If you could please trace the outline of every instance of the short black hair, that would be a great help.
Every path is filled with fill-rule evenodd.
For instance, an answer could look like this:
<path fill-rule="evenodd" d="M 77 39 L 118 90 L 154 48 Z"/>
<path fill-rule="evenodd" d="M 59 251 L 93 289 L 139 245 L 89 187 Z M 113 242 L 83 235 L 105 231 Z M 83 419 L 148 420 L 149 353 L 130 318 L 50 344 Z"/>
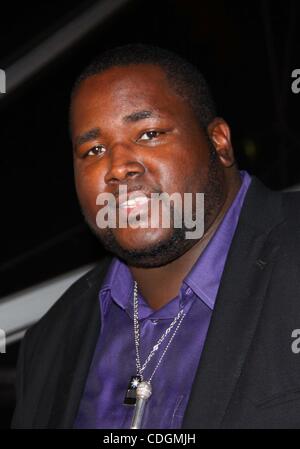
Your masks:
<path fill-rule="evenodd" d="M 91 76 L 99 74 L 113 67 L 126 66 L 133 64 L 148 64 L 157 65 L 164 71 L 172 89 L 189 103 L 204 130 L 206 130 L 208 125 L 216 116 L 216 108 L 207 83 L 201 72 L 192 64 L 176 54 L 168 50 L 153 46 L 142 44 L 128 44 L 128 45 L 116 47 L 108 50 L 96 57 L 82 72 L 75 81 L 71 95 L 72 99 L 80 83 Z"/>

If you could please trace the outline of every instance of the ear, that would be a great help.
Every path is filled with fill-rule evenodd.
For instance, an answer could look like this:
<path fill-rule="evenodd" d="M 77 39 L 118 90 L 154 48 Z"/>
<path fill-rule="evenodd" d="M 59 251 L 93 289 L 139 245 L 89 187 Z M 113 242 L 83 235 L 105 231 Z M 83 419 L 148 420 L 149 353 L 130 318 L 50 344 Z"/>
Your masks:
<path fill-rule="evenodd" d="M 213 144 L 218 155 L 220 161 L 223 166 L 227 168 L 231 167 L 235 162 L 234 154 L 231 142 L 230 129 L 227 123 L 222 118 L 216 117 L 208 126 L 207 130 L 210 138 Z"/>

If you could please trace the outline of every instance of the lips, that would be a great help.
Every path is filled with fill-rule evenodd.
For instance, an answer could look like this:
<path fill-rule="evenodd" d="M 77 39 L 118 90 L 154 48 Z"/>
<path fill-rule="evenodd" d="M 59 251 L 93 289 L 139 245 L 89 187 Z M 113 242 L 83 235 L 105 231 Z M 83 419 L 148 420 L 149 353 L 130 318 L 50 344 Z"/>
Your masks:
<path fill-rule="evenodd" d="M 119 208 L 134 208 L 140 206 L 147 203 L 149 200 L 149 198 L 144 196 L 143 197 L 139 196 L 134 199 L 130 199 L 119 204 Z"/>
<path fill-rule="evenodd" d="M 121 209 L 129 209 L 142 206 L 148 202 L 150 198 L 151 193 L 142 191 L 140 190 L 136 190 L 128 193 L 119 195 L 118 200 L 117 198 L 116 206 L 120 208 Z"/>

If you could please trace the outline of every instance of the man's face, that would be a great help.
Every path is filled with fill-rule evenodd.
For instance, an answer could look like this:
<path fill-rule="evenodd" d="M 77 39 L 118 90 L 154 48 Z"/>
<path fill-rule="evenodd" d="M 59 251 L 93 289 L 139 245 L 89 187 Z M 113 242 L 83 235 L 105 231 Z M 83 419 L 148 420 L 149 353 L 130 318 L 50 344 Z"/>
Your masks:
<path fill-rule="evenodd" d="M 100 193 L 111 193 L 118 199 L 119 185 L 127 186 L 128 192 L 138 190 L 149 196 L 154 192 L 171 194 L 176 192 L 184 196 L 184 193 L 205 193 L 205 225 L 207 229 L 218 213 L 224 201 L 224 196 L 222 188 L 223 178 L 218 161 L 212 162 L 210 144 L 188 103 L 173 91 L 162 69 L 157 66 L 148 64 L 140 64 L 121 67 L 114 67 L 83 81 L 80 85 L 73 100 L 71 112 L 72 136 L 74 152 L 74 163 L 76 190 L 86 220 L 93 231 L 100 239 L 104 246 L 132 265 L 150 267 L 163 265 L 180 256 L 195 244 L 195 240 L 187 240 L 183 229 L 174 228 L 152 227 L 134 229 L 130 227 L 122 228 L 100 229 L 96 223 L 96 217 L 99 210 L 96 199 Z"/>

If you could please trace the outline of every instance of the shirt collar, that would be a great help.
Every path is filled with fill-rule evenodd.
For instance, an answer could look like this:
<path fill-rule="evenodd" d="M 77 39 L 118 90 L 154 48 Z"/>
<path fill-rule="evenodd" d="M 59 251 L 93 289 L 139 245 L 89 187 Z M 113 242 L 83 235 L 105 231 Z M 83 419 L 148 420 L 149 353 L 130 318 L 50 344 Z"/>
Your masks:
<path fill-rule="evenodd" d="M 213 310 L 222 274 L 227 256 L 238 221 L 241 210 L 246 193 L 251 182 L 251 178 L 247 172 L 241 170 L 242 184 L 233 202 L 224 217 L 213 237 L 190 271 L 185 278 L 179 296 L 179 303 L 183 296 L 184 292 L 189 288 L 212 310 Z M 132 303 L 134 279 L 129 269 L 125 263 L 114 256 L 100 291 L 100 297 L 105 298 L 109 302 L 110 296 L 121 309 L 129 310 Z M 154 312 L 140 296 L 140 317 L 146 316 Z M 164 318 L 164 309 L 166 313 L 166 318 L 170 316 L 170 307 L 160 309 L 160 318 Z M 110 289 L 110 295 L 103 294 Z M 103 303 L 103 313 L 107 304 Z M 177 309 L 175 315 L 178 311 L 178 305 L 173 304 Z"/>

